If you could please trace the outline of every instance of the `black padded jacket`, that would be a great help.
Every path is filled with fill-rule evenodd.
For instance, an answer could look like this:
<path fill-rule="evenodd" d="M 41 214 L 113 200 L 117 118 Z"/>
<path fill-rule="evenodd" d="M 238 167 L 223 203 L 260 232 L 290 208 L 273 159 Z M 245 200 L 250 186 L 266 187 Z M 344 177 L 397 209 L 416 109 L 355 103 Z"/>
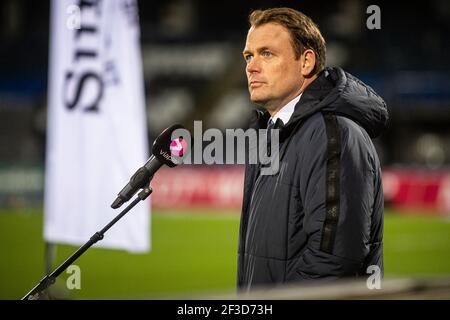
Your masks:
<path fill-rule="evenodd" d="M 339 68 L 326 68 L 304 91 L 288 123 L 281 127 L 279 133 L 279 171 L 273 175 L 261 175 L 259 164 L 246 164 L 244 194 L 239 234 L 237 285 L 240 290 L 252 289 L 260 285 L 264 286 L 295 282 L 300 283 L 317 279 L 328 280 L 366 275 L 367 267 L 377 265 L 383 273 L 383 255 L 382 251 L 384 203 L 380 163 L 371 138 L 375 138 L 385 129 L 388 119 L 387 107 L 382 98 L 360 80 Z M 256 111 L 251 128 L 266 128 L 269 116 L 267 112 Z"/>

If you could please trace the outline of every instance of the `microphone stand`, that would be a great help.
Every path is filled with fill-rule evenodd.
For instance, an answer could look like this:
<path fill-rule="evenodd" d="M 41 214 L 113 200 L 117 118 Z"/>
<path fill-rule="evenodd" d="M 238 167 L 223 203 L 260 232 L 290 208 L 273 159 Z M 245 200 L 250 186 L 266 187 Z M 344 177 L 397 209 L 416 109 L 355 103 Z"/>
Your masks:
<path fill-rule="evenodd" d="M 141 190 L 136 198 L 127 207 L 105 226 L 102 230 L 97 232 L 83 245 L 74 253 L 63 263 L 50 274 L 45 276 L 35 287 L 24 296 L 21 300 L 38 300 L 45 290 L 51 285 L 55 283 L 57 277 L 69 266 L 88 249 L 94 244 L 99 241 L 103 239 L 105 233 L 119 220 L 139 202 L 144 200 L 152 193 L 152 189 L 150 187 L 146 187 Z"/>

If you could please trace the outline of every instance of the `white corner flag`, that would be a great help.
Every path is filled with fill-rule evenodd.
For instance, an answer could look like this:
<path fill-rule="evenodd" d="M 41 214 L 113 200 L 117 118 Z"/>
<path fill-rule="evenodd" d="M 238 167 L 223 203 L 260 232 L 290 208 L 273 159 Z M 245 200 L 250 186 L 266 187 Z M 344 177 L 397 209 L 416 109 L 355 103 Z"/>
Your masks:
<path fill-rule="evenodd" d="M 85 0 L 81 1 L 67 0 L 53 0 L 51 7 L 51 29 L 49 63 L 48 116 L 45 193 L 44 206 L 45 216 L 44 237 L 47 242 L 80 245 L 88 241 L 95 232 L 100 230 L 120 212 L 109 207 L 134 172 L 146 162 L 148 154 L 142 65 L 139 39 L 140 35 L 137 4 L 135 0 Z M 96 245 L 103 247 L 123 249 L 134 252 L 145 252 L 150 249 L 149 228 L 150 205 L 147 200 L 139 203 L 106 233 L 104 239 Z"/>

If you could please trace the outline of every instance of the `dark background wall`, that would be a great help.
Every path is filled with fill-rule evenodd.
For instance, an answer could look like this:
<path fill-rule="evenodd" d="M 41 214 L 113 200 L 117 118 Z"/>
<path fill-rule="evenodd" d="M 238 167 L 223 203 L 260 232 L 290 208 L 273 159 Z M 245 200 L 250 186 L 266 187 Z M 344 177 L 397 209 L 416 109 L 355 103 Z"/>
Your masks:
<path fill-rule="evenodd" d="M 391 113 L 390 128 L 375 141 L 384 165 L 423 166 L 431 168 L 441 168 L 450 164 L 450 65 L 448 61 L 450 25 L 450 1 L 436 0 L 424 2 L 343 0 L 330 2 L 310 1 L 226 1 L 174 0 L 169 1 L 138 1 L 140 21 L 150 140 L 164 127 L 176 121 L 189 125 L 194 120 L 204 120 L 204 127 L 230 128 L 243 126 L 247 110 L 251 109 L 246 89 L 243 59 L 241 55 L 248 26 L 246 18 L 252 9 L 286 5 L 300 10 L 311 17 L 319 26 L 327 42 L 327 64 L 341 66 L 375 88 L 386 100 Z M 21 163 L 43 164 L 45 155 L 46 103 L 50 1 L 5 0 L 0 3 L 0 164 L 5 165 Z M 381 30 L 369 30 L 366 26 L 367 6 L 377 4 L 381 10 Z"/>

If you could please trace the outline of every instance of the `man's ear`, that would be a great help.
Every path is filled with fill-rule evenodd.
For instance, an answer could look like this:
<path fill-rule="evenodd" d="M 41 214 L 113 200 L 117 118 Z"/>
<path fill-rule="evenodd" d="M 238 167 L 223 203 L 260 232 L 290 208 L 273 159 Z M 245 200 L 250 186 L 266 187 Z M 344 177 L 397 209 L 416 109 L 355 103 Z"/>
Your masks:
<path fill-rule="evenodd" d="M 301 73 L 303 77 L 307 78 L 312 77 L 316 62 L 316 56 L 314 51 L 310 49 L 306 49 L 301 56 Z"/>

